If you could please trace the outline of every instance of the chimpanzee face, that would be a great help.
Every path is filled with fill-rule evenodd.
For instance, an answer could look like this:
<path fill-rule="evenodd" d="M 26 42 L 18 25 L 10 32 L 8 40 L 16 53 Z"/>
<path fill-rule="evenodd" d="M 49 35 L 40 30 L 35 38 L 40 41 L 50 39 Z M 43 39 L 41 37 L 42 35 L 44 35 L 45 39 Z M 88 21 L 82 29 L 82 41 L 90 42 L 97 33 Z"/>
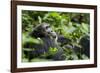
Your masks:
<path fill-rule="evenodd" d="M 38 38 L 36 37 L 41 37 L 39 38 L 44 37 L 52 37 L 54 39 L 58 38 L 57 37 L 57 36 L 56 32 L 53 31 L 49 24 L 45 23 L 43 23 L 41 24 L 36 26 L 30 34 L 30 36 Z"/>
<path fill-rule="evenodd" d="M 57 37 L 56 32 L 53 31 L 49 24 L 45 23 L 44 23 L 41 25 L 43 29 L 43 33 L 46 35 L 53 36 L 51 37 L 56 38 Z"/>

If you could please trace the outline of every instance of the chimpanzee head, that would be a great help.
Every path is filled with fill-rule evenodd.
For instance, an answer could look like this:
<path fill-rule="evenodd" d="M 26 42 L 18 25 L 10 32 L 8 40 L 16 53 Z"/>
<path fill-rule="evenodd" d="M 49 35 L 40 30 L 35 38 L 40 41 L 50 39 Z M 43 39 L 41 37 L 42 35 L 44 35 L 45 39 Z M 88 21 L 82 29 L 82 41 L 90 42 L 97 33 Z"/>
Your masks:
<path fill-rule="evenodd" d="M 56 38 L 58 36 L 56 34 L 52 29 L 48 23 L 44 23 L 37 25 L 33 30 L 30 35 L 30 36 L 34 37 L 38 38 L 37 37 L 41 38 L 42 37 L 49 37 Z"/>

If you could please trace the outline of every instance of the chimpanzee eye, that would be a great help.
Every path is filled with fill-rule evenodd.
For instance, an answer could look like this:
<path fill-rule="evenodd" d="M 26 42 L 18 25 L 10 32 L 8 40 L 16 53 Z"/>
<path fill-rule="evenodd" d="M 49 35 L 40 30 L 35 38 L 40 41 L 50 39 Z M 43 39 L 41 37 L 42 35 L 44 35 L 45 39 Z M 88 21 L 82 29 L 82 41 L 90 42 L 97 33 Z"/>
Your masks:
<path fill-rule="evenodd" d="M 46 26 L 46 29 L 50 28 L 50 26 Z"/>

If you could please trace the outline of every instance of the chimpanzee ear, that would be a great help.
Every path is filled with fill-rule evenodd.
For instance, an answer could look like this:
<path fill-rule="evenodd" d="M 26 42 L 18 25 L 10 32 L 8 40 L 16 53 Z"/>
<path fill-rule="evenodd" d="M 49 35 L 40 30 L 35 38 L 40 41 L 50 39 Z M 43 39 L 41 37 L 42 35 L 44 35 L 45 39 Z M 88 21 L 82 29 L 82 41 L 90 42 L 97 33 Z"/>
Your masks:
<path fill-rule="evenodd" d="M 41 36 L 43 34 L 41 33 L 43 29 L 41 25 L 37 25 L 32 31 L 29 35 L 29 36 L 34 37 L 36 38 Z"/>
<path fill-rule="evenodd" d="M 33 30 L 30 34 L 29 32 L 29 36 L 37 38 L 38 36 L 38 31 L 37 30 Z"/>

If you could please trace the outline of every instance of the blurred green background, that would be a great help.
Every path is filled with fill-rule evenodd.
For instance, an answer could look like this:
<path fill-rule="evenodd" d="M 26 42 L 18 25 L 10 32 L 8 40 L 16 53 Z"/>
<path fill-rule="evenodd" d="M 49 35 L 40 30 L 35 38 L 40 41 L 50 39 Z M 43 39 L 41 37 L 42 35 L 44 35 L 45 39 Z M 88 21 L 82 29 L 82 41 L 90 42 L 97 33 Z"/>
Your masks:
<path fill-rule="evenodd" d="M 89 57 L 88 57 L 83 53 L 80 52 L 84 50 L 84 49 L 79 43 L 81 38 L 85 36 L 88 36 L 89 38 L 90 34 L 89 36 L 90 32 L 90 14 L 88 13 L 73 13 L 69 12 L 71 13 L 67 12 L 56 12 L 52 11 L 54 12 L 42 11 L 36 11 L 22 10 L 22 36 L 23 34 L 22 39 L 22 45 L 26 43 L 26 41 L 38 43 L 38 40 L 37 39 L 29 38 L 25 37 L 31 32 L 33 28 L 39 24 L 43 23 L 44 22 L 49 23 L 52 29 L 58 34 L 60 34 L 67 38 L 71 40 L 71 43 L 67 44 L 64 45 L 68 45 L 70 44 L 75 45 L 80 48 L 82 48 L 82 49 L 78 51 L 81 51 L 77 53 L 73 53 L 72 49 L 68 48 L 65 49 L 66 60 L 80 60 L 89 59 Z M 34 58 L 32 60 L 33 62 L 40 61 L 52 61 L 47 59 Z M 24 53 L 22 53 L 22 62 L 26 62 L 28 61 L 27 57 L 26 59 Z M 53 52 L 54 49 L 50 51 L 50 53 L 54 53 Z M 21 49 L 24 50 L 24 47 Z M 63 47 L 62 45 L 61 47 Z M 46 53 L 45 55 L 47 55 Z"/>

